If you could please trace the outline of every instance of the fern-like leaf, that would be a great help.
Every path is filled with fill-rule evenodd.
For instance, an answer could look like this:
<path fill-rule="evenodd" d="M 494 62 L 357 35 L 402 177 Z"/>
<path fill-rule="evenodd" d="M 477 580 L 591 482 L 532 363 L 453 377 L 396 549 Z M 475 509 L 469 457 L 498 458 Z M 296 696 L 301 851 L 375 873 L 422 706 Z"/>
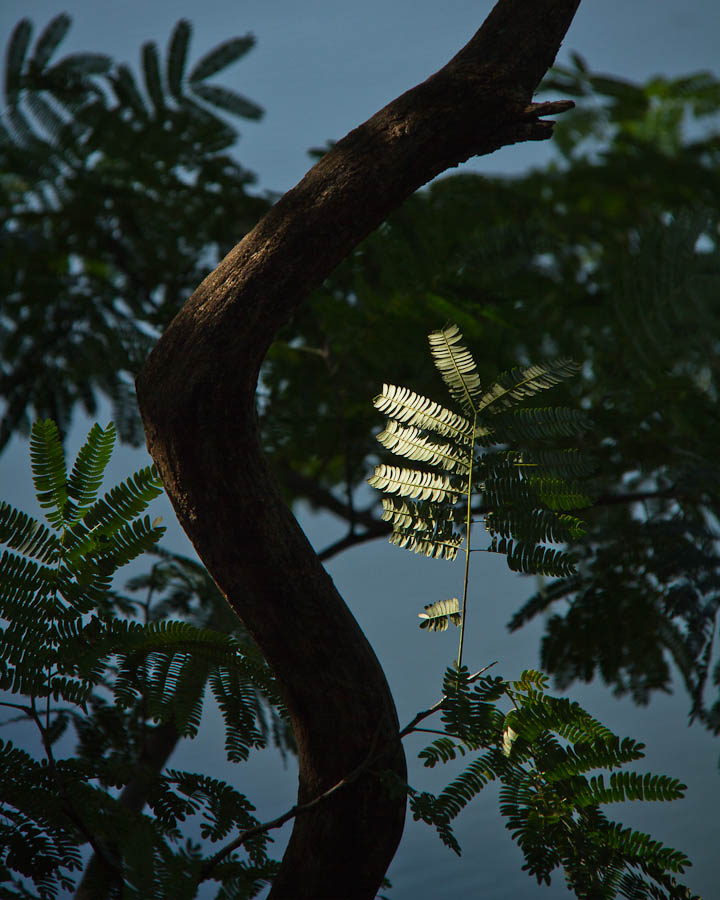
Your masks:
<path fill-rule="evenodd" d="M 107 493 L 90 508 L 83 518 L 84 525 L 89 529 L 97 529 L 108 535 L 112 534 L 128 521 L 144 512 L 150 502 L 162 493 L 162 483 L 154 465 L 142 469 Z"/>
<path fill-rule="evenodd" d="M 532 742 L 545 731 L 554 731 L 570 743 L 604 741 L 611 740 L 614 736 L 612 732 L 584 710 L 578 703 L 565 698 L 560 698 L 531 694 L 525 699 L 521 708 L 511 710 L 506 717 L 506 722 L 512 726 L 515 731 L 528 741 Z"/>
<path fill-rule="evenodd" d="M 611 802 L 623 802 L 627 800 L 668 801 L 681 798 L 687 789 L 685 785 L 670 777 L 650 774 L 641 775 L 635 772 L 625 771 L 611 774 L 607 786 L 602 775 L 591 778 L 581 790 L 574 794 L 573 801 L 578 806 L 595 806 Z"/>
<path fill-rule="evenodd" d="M 562 578 L 576 573 L 576 568 L 572 559 L 564 552 L 547 547 L 502 539 L 496 544 L 491 545 L 490 549 L 494 552 L 502 553 L 506 555 L 508 565 L 511 570 L 521 572 L 525 574 L 538 574 L 546 576 Z"/>
<path fill-rule="evenodd" d="M 454 819 L 490 782 L 495 781 L 503 767 L 496 750 L 491 749 L 473 760 L 460 775 L 455 778 L 438 796 L 435 805 L 435 814 L 440 813 L 441 818 Z"/>
<path fill-rule="evenodd" d="M 522 477 L 517 473 L 509 472 L 498 477 L 491 477 L 482 482 L 480 486 L 486 503 L 492 510 L 513 508 L 524 509 L 536 509 L 544 507 L 552 511 L 576 510 L 593 504 L 591 498 L 583 493 L 579 485 L 557 478 L 537 476 L 528 476 Z"/>
<path fill-rule="evenodd" d="M 576 375 L 580 370 L 580 366 L 573 361 L 560 359 L 543 364 L 534 365 L 524 368 L 515 368 L 504 374 L 482 396 L 477 405 L 478 412 L 491 407 L 501 410 L 515 405 L 519 401 L 530 397 Z"/>
<path fill-rule="evenodd" d="M 377 441 L 396 454 L 424 464 L 428 469 L 419 471 L 380 464 L 369 481 L 374 488 L 409 500 L 383 500 L 383 519 L 392 523 L 391 544 L 434 558 L 455 559 L 463 544 L 469 554 L 470 500 L 476 488 L 483 494 L 487 528 L 492 537 L 489 551 L 505 553 L 510 569 L 564 578 L 575 573 L 573 561 L 563 550 L 544 547 L 543 541 L 564 542 L 582 536 L 582 524 L 576 517 L 559 513 L 587 505 L 591 502 L 569 478 L 587 474 L 593 466 L 577 451 L 548 449 L 498 450 L 475 456 L 475 444 L 487 446 L 513 431 L 549 438 L 583 421 L 572 415 L 538 410 L 521 418 L 508 408 L 578 372 L 576 364 L 564 360 L 507 372 L 483 395 L 477 368 L 456 324 L 429 334 L 430 353 L 463 416 L 405 388 L 384 384 L 382 393 L 373 400 L 376 407 L 390 418 Z M 496 414 L 486 422 L 478 423 L 478 410 L 492 406 Z M 463 497 L 465 512 L 456 516 L 455 505 Z M 455 531 L 452 522 L 464 525 L 464 534 Z M 462 652 L 464 632 L 461 628 L 459 657 Z M 464 610 L 467 588 L 467 575 L 463 595 Z M 432 434 L 440 435 L 444 440 L 433 440 Z"/>
<path fill-rule="evenodd" d="M 451 561 L 455 559 L 464 539 L 462 535 L 455 533 L 448 522 L 439 522 L 434 527 L 432 531 L 420 532 L 414 529 L 406 529 L 399 526 L 395 527 L 389 539 L 390 543 L 430 558 L 445 559 Z"/>
<path fill-rule="evenodd" d="M 428 339 L 435 365 L 449 389 L 451 395 L 467 415 L 473 415 L 478 408 L 482 394 L 477 366 L 471 354 L 461 342 L 462 335 L 457 325 L 450 325 L 445 328 L 430 334 Z"/>
<path fill-rule="evenodd" d="M 431 431 L 452 439 L 456 442 L 468 444 L 472 442 L 473 434 L 472 425 L 468 419 L 449 410 L 437 403 L 406 388 L 385 384 L 382 393 L 375 397 L 373 402 L 377 409 L 388 416 L 408 425 Z"/>
<path fill-rule="evenodd" d="M 46 517 L 49 523 L 56 528 L 61 526 L 65 521 L 66 505 L 68 500 L 67 485 L 67 473 L 62 445 L 57 427 L 50 419 L 43 422 L 36 422 L 32 427 L 30 439 L 30 452 L 33 477 L 38 502 L 43 509 L 47 510 Z"/>
<path fill-rule="evenodd" d="M 9 549 L 14 550 L 43 562 L 50 563 L 56 561 L 59 548 L 59 539 L 55 533 L 32 517 L 16 509 L 2 500 L 0 504 L 0 544 L 5 544 Z"/>
<path fill-rule="evenodd" d="M 383 431 L 378 434 L 377 439 L 381 444 L 394 453 L 412 460 L 426 463 L 431 466 L 437 466 L 447 471 L 454 471 L 460 474 L 467 474 L 469 470 L 469 454 L 451 443 L 437 443 L 429 440 L 416 426 L 404 426 L 395 420 L 390 420 Z"/>
<path fill-rule="evenodd" d="M 97 558 L 100 563 L 110 560 L 113 571 L 124 566 L 141 554 L 151 550 L 165 531 L 164 527 L 153 525 L 148 515 L 141 519 L 137 519 L 124 525 L 102 543 L 102 549 Z"/>
<path fill-rule="evenodd" d="M 466 749 L 464 745 L 447 737 L 440 737 L 418 753 L 418 758 L 422 760 L 425 767 L 433 767 L 439 763 L 445 763 L 466 755 Z"/>
<path fill-rule="evenodd" d="M 675 872 L 681 873 L 692 864 L 686 855 L 679 851 L 665 847 L 659 842 L 654 840 L 648 835 L 617 824 L 612 824 L 609 833 L 603 835 L 604 843 L 613 848 L 621 851 L 630 858 L 642 863 L 644 867 L 657 866 Z"/>
<path fill-rule="evenodd" d="M 538 509 L 523 513 L 511 508 L 491 510 L 485 517 L 485 527 L 490 534 L 508 538 L 513 537 L 527 544 L 537 544 L 549 541 L 555 543 L 563 543 L 581 538 L 585 533 L 583 521 L 573 515 L 556 513 L 550 510 Z"/>
<path fill-rule="evenodd" d="M 441 503 L 423 502 L 416 503 L 412 501 L 400 500 L 394 497 L 383 497 L 382 501 L 383 511 L 381 518 L 385 521 L 391 522 L 394 527 L 426 532 L 432 531 L 438 521 L 462 522 L 462 516 L 460 512 L 450 505 Z"/>
<path fill-rule="evenodd" d="M 382 499 L 383 509 L 382 519 L 392 522 L 393 532 L 390 538 L 391 543 L 434 558 L 454 559 L 463 540 L 462 535 L 454 531 L 453 522 L 457 521 L 456 510 L 448 504 L 424 502 L 416 503 L 391 497 Z"/>
<path fill-rule="evenodd" d="M 375 474 L 367 481 L 370 485 L 388 493 L 396 493 L 403 497 L 418 498 L 422 500 L 456 502 L 458 497 L 463 491 L 462 486 L 456 481 L 447 476 L 417 470 L 413 470 L 380 464 L 375 468 Z"/>
<path fill-rule="evenodd" d="M 557 450 L 553 449 L 540 448 L 531 450 L 515 451 L 507 451 L 504 455 L 516 466 L 528 472 L 537 471 L 543 471 L 555 476 L 571 478 L 586 476 L 595 470 L 596 464 L 589 456 L 576 449 Z"/>
<path fill-rule="evenodd" d="M 546 774 L 548 781 L 566 780 L 594 769 L 602 768 L 611 769 L 643 758 L 645 745 L 629 738 L 621 739 L 613 736 L 603 740 L 597 739 L 592 742 L 578 742 L 561 750 L 553 759 L 551 768 Z"/>
<path fill-rule="evenodd" d="M 419 613 L 418 616 L 423 620 L 420 624 L 420 629 L 426 629 L 431 632 L 443 632 L 452 624 L 459 627 L 461 620 L 459 602 L 457 598 L 445 599 L 424 606 L 425 613 Z"/>
<path fill-rule="evenodd" d="M 67 484 L 67 493 L 76 506 L 75 520 L 80 519 L 95 501 L 114 447 L 116 434 L 114 426 L 111 422 L 104 430 L 98 424 L 94 424 L 78 454 Z"/>

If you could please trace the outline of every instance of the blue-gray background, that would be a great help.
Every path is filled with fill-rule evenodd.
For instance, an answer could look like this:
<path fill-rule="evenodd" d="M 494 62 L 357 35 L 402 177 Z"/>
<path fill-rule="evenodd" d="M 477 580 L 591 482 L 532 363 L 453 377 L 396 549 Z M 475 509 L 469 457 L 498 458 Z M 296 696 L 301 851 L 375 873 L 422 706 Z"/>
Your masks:
<path fill-rule="evenodd" d="M 183 16 L 193 23 L 192 59 L 228 37 L 252 31 L 258 39 L 257 48 L 221 77 L 223 82 L 263 105 L 267 115 L 258 123 L 242 123 L 238 159 L 259 176 L 259 189 L 283 191 L 295 184 L 309 166 L 306 150 L 338 138 L 404 90 L 436 70 L 469 39 L 493 4 L 488 0 L 366 0 L 362 4 L 336 0 L 241 0 L 232 4 L 218 0 L 128 0 L 122 3 L 76 0 L 62 4 L 47 0 L 6 0 L 0 6 L 0 34 L 3 46 L 18 19 L 28 15 L 40 29 L 57 13 L 69 11 L 75 22 L 62 51 L 103 51 L 136 65 L 141 42 L 152 38 L 164 46 L 175 22 Z M 394 691 L 402 724 L 437 698 L 441 674 L 455 652 L 455 634 L 430 637 L 416 627 L 415 613 L 424 604 L 456 593 L 462 576 L 458 565 L 420 559 L 378 542 L 346 552 L 327 567 L 374 646 Z M 657 697 L 645 710 L 615 698 L 600 684 L 575 688 L 570 693 L 618 733 L 648 742 L 647 769 L 677 776 L 689 785 L 687 800 L 670 805 L 630 806 L 617 811 L 619 819 L 687 852 L 696 862 L 685 881 L 708 900 L 720 897 L 717 814 L 720 805 L 719 742 L 714 742 L 700 727 L 687 728 L 688 701 L 682 694 Z M 657 74 L 676 75 L 719 67 L 720 7 L 715 0 L 584 0 L 559 56 L 562 61 L 572 49 L 584 55 L 593 69 L 638 80 Z M 567 891 L 557 878 L 550 888 L 539 887 L 520 871 L 521 855 L 500 823 L 493 792 L 462 816 L 458 830 L 465 853 L 459 862 L 426 827 L 410 822 L 390 872 L 395 900 L 429 900 L 476 896 L 491 900 L 568 897 Z M 497 672 L 509 677 L 536 663 L 541 623 L 510 637 L 504 626 L 512 612 L 533 588 L 533 581 L 508 574 L 501 559 L 476 563 L 467 647 L 467 663 L 475 668 L 498 658 Z M 250 795 L 263 819 L 273 817 L 294 803 L 296 779 L 293 764 L 285 768 L 276 753 L 259 753 L 244 767 L 225 764 L 221 721 L 209 703 L 201 737 L 180 747 L 171 764 L 223 777 Z M 27 509 L 33 509 L 25 442 L 16 438 L 0 460 L 1 497 Z M 545 145 L 529 144 L 509 148 L 466 164 L 478 172 L 517 172 L 548 159 L 549 149 Z M 338 536 L 338 524 L 329 516 L 312 516 L 300 510 L 301 523 L 319 549 Z M 144 452 L 121 449 L 113 460 L 111 477 L 117 481 L 147 461 Z M 189 547 L 167 502 L 156 504 L 169 527 L 167 545 L 184 552 Z M 413 766 L 410 744 L 411 780 L 418 787 L 436 788 L 444 774 Z M 90 424 L 82 420 L 72 434 L 68 448 L 74 453 Z M 288 827 L 277 833 L 279 854 Z"/>

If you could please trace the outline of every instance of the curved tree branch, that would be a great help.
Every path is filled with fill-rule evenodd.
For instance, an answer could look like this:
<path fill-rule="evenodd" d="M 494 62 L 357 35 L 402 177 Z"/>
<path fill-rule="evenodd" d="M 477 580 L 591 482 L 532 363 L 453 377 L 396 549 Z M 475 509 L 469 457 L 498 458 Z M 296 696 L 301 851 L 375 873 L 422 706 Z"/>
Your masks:
<path fill-rule="evenodd" d="M 137 388 L 148 444 L 180 521 L 204 563 L 274 669 L 292 717 L 299 750 L 299 805 L 322 794 L 363 763 L 374 742 L 388 748 L 360 778 L 296 820 L 271 898 L 373 898 L 402 834 L 406 800 L 389 791 L 378 773 L 389 769 L 404 780 L 405 765 L 394 704 L 377 658 L 283 500 L 260 447 L 253 399 L 260 365 L 275 334 L 314 287 L 405 198 L 439 173 L 469 158 L 515 142 L 549 138 L 553 126 L 537 116 L 568 108 L 570 103 L 532 105 L 532 94 L 555 56 L 580 0 L 500 0 L 476 35 L 444 68 L 388 105 L 340 141 L 255 227 L 203 282 L 169 326 L 138 377 Z"/>

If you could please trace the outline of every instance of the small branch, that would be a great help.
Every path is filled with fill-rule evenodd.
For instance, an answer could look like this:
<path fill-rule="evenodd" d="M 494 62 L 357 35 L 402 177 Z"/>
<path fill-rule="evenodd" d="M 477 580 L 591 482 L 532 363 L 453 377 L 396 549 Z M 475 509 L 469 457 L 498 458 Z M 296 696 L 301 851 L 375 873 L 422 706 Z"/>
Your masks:
<path fill-rule="evenodd" d="M 0 707 L 4 707 L 16 709 L 23 711 L 29 718 L 33 718 L 33 711 L 31 707 L 24 705 L 8 702 L 0 702 Z"/>
<path fill-rule="evenodd" d="M 566 100 L 532 103 L 526 107 L 523 114 L 529 119 L 537 119 L 542 116 L 560 114 L 569 110 L 575 107 L 574 101 Z M 547 124 L 555 124 L 548 121 Z"/>
<path fill-rule="evenodd" d="M 431 707 L 418 713 L 405 728 L 400 731 L 400 738 L 404 737 L 416 730 L 415 726 L 420 722 L 442 709 L 448 697 L 444 696 Z M 498 661 L 496 660 L 476 672 L 468 678 L 468 684 L 472 683 L 482 676 L 487 670 L 496 665 Z"/>
<path fill-rule="evenodd" d="M 422 728 L 415 728 L 413 733 L 423 733 L 438 734 L 443 736 L 447 736 L 447 732 L 440 730 L 436 729 Z"/>
<path fill-rule="evenodd" d="M 484 24 L 445 66 L 396 98 L 343 138 L 257 224 L 203 282 L 166 328 L 135 383 L 148 446 L 182 525 L 224 596 L 253 636 L 275 674 L 298 734 L 301 796 L 309 798 L 355 766 L 369 751 L 370 728 L 382 723 L 380 744 L 390 746 L 381 765 L 405 782 L 406 774 L 394 703 L 376 656 L 290 512 L 261 447 L 255 397 L 258 374 L 271 342 L 344 258 L 414 192 L 450 167 L 513 142 L 549 138 L 553 125 L 539 121 L 531 99 L 556 55 L 581 0 L 498 0 Z M 269 896 L 276 898 L 345 897 L 349 883 L 357 900 L 372 900 L 397 847 L 405 820 L 406 797 L 390 793 L 382 780 L 364 779 L 295 821 L 294 830 Z"/>
<path fill-rule="evenodd" d="M 368 757 L 358 768 L 327 790 L 307 803 L 294 806 L 276 818 L 264 823 L 260 823 L 247 829 L 209 860 L 202 868 L 198 879 L 198 883 L 210 878 L 212 870 L 226 857 L 252 837 L 272 829 L 278 828 L 298 815 L 311 809 L 330 797 L 343 787 L 355 781 L 367 769 L 372 757 Z"/>
<path fill-rule="evenodd" d="M 387 522 L 376 521 L 372 527 L 360 533 L 356 532 L 350 532 L 344 537 L 327 546 L 326 548 L 318 553 L 318 557 L 323 562 L 351 547 L 374 540 L 380 537 L 384 537 L 390 534 L 392 530 L 391 526 Z"/>

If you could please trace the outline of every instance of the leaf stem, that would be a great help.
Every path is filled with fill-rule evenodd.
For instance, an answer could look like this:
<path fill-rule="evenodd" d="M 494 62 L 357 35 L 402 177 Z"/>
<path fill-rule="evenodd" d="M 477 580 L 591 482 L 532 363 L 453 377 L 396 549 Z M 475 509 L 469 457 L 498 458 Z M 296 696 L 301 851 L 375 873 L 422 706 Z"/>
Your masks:
<path fill-rule="evenodd" d="M 472 484 L 474 457 L 474 440 L 477 418 L 477 412 L 473 414 L 472 429 L 473 439 L 471 445 L 466 496 L 467 498 L 465 530 L 466 528 L 465 565 L 460 626 L 459 647 L 457 661 L 457 668 L 459 672 L 462 662 L 462 658 L 465 629 L 467 606 L 467 596 L 469 580 L 470 544 L 472 521 L 471 507 L 472 495 Z"/>

